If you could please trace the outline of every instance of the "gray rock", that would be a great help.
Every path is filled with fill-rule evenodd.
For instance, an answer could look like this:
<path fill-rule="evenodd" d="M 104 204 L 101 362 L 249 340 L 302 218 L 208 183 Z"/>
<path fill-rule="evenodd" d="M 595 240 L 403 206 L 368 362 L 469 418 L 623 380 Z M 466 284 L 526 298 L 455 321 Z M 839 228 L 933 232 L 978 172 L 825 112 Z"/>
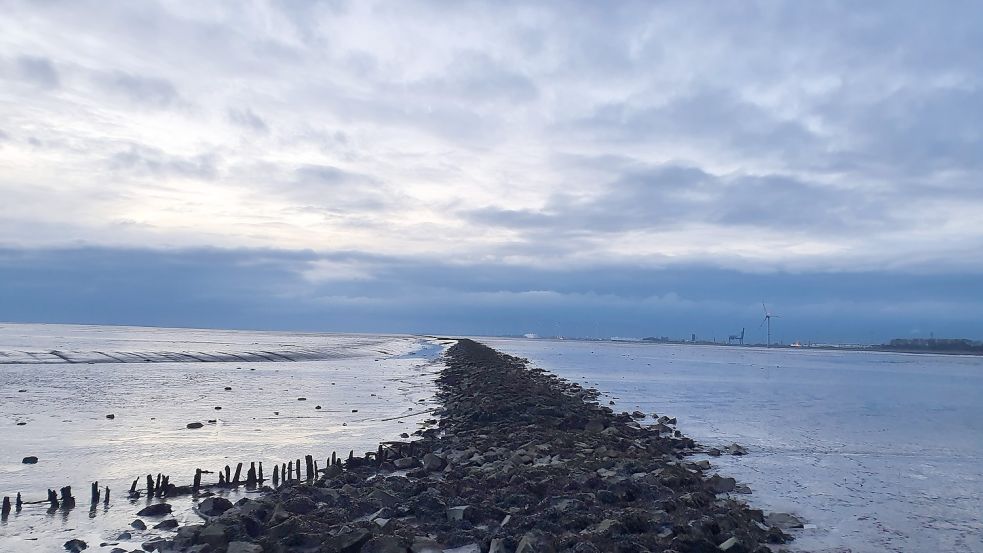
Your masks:
<path fill-rule="evenodd" d="M 552 537 L 542 531 L 532 530 L 523 535 L 516 548 L 515 553 L 555 553 L 556 551 Z"/>
<path fill-rule="evenodd" d="M 454 521 L 458 521 L 463 520 L 468 517 L 471 506 L 455 506 L 453 507 L 449 507 L 446 511 L 447 516 L 448 520 Z"/>
<path fill-rule="evenodd" d="M 162 538 L 155 538 L 141 544 L 141 548 L 145 551 L 151 552 L 154 551 L 163 550 L 167 544 L 167 540 Z"/>
<path fill-rule="evenodd" d="M 508 553 L 503 539 L 499 538 L 495 538 L 490 541 L 488 553 Z"/>
<path fill-rule="evenodd" d="M 220 515 L 233 507 L 233 505 L 230 500 L 222 497 L 209 497 L 200 502 L 196 510 L 201 514 L 208 517 L 212 517 Z"/>
<path fill-rule="evenodd" d="M 419 463 L 416 459 L 412 457 L 403 457 L 405 458 L 396 459 L 393 463 L 396 468 L 401 470 L 415 467 Z"/>
<path fill-rule="evenodd" d="M 162 521 L 154 526 L 153 528 L 158 529 L 167 530 L 176 528 L 178 526 L 178 522 L 174 519 L 169 519 Z"/>
<path fill-rule="evenodd" d="M 795 528 L 803 528 L 803 522 L 798 518 L 793 515 L 786 513 L 772 513 L 765 516 L 765 522 L 768 526 L 775 527 L 783 530 Z"/>
<path fill-rule="evenodd" d="M 729 454 L 738 456 L 741 455 L 746 455 L 748 452 L 748 450 L 739 444 L 733 443 L 725 449 Z"/>
<path fill-rule="evenodd" d="M 734 491 L 736 485 L 736 481 L 734 478 L 726 477 L 721 477 L 718 475 L 713 475 L 708 479 L 708 483 L 711 489 L 716 493 L 726 493 Z"/>
<path fill-rule="evenodd" d="M 76 553 L 80 552 L 88 547 L 85 541 L 77 539 L 72 539 L 64 542 L 64 549 L 71 552 Z"/>
<path fill-rule="evenodd" d="M 137 514 L 139 516 L 163 516 L 172 512 L 172 505 L 165 503 L 159 503 L 150 505 L 140 510 Z"/>
<path fill-rule="evenodd" d="M 185 426 L 189 429 L 199 429 L 203 427 L 203 423 L 197 422 L 191 422 L 193 423 L 189 423 Z"/>
<path fill-rule="evenodd" d="M 342 553 L 354 553 L 359 551 L 363 544 L 369 541 L 372 537 L 370 533 L 364 530 L 353 530 L 355 531 L 343 532 L 326 540 L 322 549 L 329 551 L 338 551 Z"/>
<path fill-rule="evenodd" d="M 383 507 L 394 507 L 399 504 L 399 499 L 396 497 L 382 490 L 377 489 L 369 494 L 367 498 L 377 504 Z"/>
<path fill-rule="evenodd" d="M 222 524 L 213 523 L 205 526 L 200 532 L 198 536 L 198 541 L 214 548 L 219 548 L 226 545 L 228 538 L 228 532 L 226 527 Z"/>
<path fill-rule="evenodd" d="M 433 472 L 441 470 L 446 466 L 446 461 L 443 459 L 432 453 L 427 453 L 422 459 L 423 468 L 429 472 Z"/>
<path fill-rule="evenodd" d="M 585 426 L 585 431 L 593 433 L 599 433 L 603 431 L 605 427 L 603 420 L 595 418 L 589 421 Z"/>
<path fill-rule="evenodd" d="M 138 530 L 146 530 L 147 528 L 146 524 L 141 520 L 140 519 L 136 519 L 129 525 L 132 527 Z"/>
<path fill-rule="evenodd" d="M 228 544 L 227 553 L 263 553 L 263 547 L 258 544 L 241 541 L 233 541 Z"/>
<path fill-rule="evenodd" d="M 34 464 L 38 463 L 38 457 L 34 456 L 27 456 L 22 459 L 22 463 L 25 464 Z"/>
<path fill-rule="evenodd" d="M 283 504 L 283 508 L 290 513 L 301 514 L 307 514 L 313 512 L 317 507 L 315 502 L 307 496 L 297 496 L 287 500 Z"/>
<path fill-rule="evenodd" d="M 125 531 L 121 533 L 120 533 L 116 540 L 124 541 L 132 539 L 132 535 L 129 531 Z"/>
<path fill-rule="evenodd" d="M 736 537 L 731 537 L 718 545 L 718 549 L 722 551 L 727 551 L 733 548 L 738 545 L 738 541 Z"/>

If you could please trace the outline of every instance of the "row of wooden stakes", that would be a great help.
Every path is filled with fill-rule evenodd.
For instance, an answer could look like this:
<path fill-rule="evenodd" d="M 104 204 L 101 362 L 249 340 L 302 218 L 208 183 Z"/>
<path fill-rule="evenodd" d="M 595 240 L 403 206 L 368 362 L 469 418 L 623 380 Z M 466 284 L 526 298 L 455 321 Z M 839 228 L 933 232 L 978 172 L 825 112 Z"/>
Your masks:
<path fill-rule="evenodd" d="M 218 482 L 213 484 L 202 484 L 202 475 L 213 472 L 196 469 L 192 486 L 177 486 L 171 483 L 169 475 L 157 474 L 156 479 L 150 474 L 146 475 L 145 490 L 137 490 L 141 478 L 133 480 L 128 495 L 132 500 L 143 496 L 149 498 L 164 498 L 190 494 L 196 496 L 204 488 L 233 488 L 244 484 L 248 487 L 262 486 L 265 481 L 263 463 L 250 462 L 245 481 L 240 480 L 244 463 L 238 463 L 233 474 L 229 465 L 218 471 Z M 413 454 L 414 442 L 386 442 L 379 445 L 378 451 L 365 453 L 364 458 L 356 458 L 352 450 L 344 461 L 334 452 L 325 461 L 325 468 L 321 469 L 312 455 L 305 456 L 303 466 L 300 459 L 274 466 L 272 477 L 273 488 L 294 481 L 317 479 L 318 473 L 326 473 L 330 467 L 350 467 L 375 462 L 382 464 L 394 454 L 399 457 Z M 76 501 L 70 486 L 60 487 L 60 495 L 54 490 L 48 489 L 47 500 L 24 502 L 19 492 L 12 504 L 10 497 L 4 496 L 0 508 L 0 517 L 6 519 L 13 508 L 19 513 L 25 504 L 49 504 L 49 511 L 75 509 Z M 101 501 L 107 508 L 110 500 L 110 489 L 107 485 L 102 492 L 97 481 L 91 484 L 90 508 L 94 510 Z"/>

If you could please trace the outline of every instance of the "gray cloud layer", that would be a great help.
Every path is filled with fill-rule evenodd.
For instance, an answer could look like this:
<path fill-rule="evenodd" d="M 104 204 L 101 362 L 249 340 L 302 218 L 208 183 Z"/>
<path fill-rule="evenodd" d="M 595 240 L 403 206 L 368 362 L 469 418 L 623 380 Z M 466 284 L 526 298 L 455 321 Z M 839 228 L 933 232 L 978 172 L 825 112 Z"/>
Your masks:
<path fill-rule="evenodd" d="M 6 2 L 0 25 L 0 225 L 0 246 L 45 250 L 81 244 L 97 247 L 224 248 L 269 251 L 352 252 L 385 260 L 448 256 L 472 268 L 499 263 L 526 275 L 630 266 L 652 272 L 680 266 L 759 274 L 983 274 L 983 132 L 982 7 L 969 1 L 932 6 L 914 2 L 705 3 L 597 2 L 255 2 L 248 5 L 159 1 L 14 2 Z M 530 280 L 526 292 L 558 292 L 562 284 Z M 329 265 L 343 274 L 365 276 L 365 267 Z"/>

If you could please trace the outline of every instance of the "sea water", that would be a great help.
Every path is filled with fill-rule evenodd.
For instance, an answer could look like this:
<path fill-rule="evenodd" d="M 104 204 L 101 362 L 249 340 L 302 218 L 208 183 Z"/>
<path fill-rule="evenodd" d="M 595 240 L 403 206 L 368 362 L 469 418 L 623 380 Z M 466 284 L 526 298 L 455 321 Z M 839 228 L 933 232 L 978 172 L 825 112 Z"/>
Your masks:
<path fill-rule="evenodd" d="M 851 351 L 803 350 L 613 342 L 501 339 L 480 339 L 492 347 L 522 357 L 565 378 L 598 388 L 619 412 L 636 410 L 679 418 L 678 429 L 706 446 L 724 446 L 736 442 L 749 448 L 749 455 L 709 458 L 717 470 L 748 484 L 754 493 L 743 498 L 759 509 L 799 514 L 808 528 L 796 531 L 791 550 L 868 553 L 895 552 L 983 552 L 983 358 Z"/>
<path fill-rule="evenodd" d="M 432 410 L 433 380 L 444 344 L 423 337 L 321 334 L 58 325 L 4 325 L 0 325 L 0 496 L 23 495 L 25 501 L 45 500 L 46 490 L 71 485 L 77 508 L 48 513 L 46 504 L 31 504 L 0 522 L 0 552 L 61 550 L 63 542 L 78 537 L 92 548 L 106 541 L 131 550 L 153 537 L 172 534 L 151 528 L 159 519 L 146 518 L 150 530 L 139 532 L 129 526 L 147 500 L 126 499 L 132 480 L 140 478 L 138 489 L 145 489 L 145 475 L 167 474 L 176 485 L 191 484 L 196 467 L 216 473 L 204 476 L 205 483 L 218 481 L 217 470 L 244 462 L 243 481 L 250 462 L 264 462 L 264 477 L 271 479 L 274 465 L 313 455 L 321 467 L 333 451 L 342 456 L 374 450 L 380 441 L 400 439 L 400 433 L 413 433 Z M 180 522 L 200 522 L 189 496 L 169 500 Z M 111 487 L 110 503 L 90 510 L 90 483 Z M 225 493 L 234 501 L 247 491 L 242 488 Z M 134 534 L 131 540 L 116 540 L 123 530 Z M 32 465 L 20 462 L 29 455 L 40 460 Z M 186 428 L 191 421 L 205 424 L 199 429 Z"/>

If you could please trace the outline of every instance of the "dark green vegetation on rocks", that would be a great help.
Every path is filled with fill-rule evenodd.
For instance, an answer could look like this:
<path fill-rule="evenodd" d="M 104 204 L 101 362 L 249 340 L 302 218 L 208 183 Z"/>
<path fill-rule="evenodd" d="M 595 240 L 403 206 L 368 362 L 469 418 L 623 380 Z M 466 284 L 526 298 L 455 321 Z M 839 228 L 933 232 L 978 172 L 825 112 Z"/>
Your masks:
<path fill-rule="evenodd" d="M 434 552 L 474 544 L 475 550 L 492 553 L 589 552 L 763 552 L 788 538 L 780 529 L 767 527 L 762 512 L 719 494 L 733 480 L 704 477 L 709 464 L 688 462 L 684 456 L 696 450 L 696 444 L 663 425 L 642 426 L 627 414 L 618 415 L 596 402 L 597 392 L 563 380 L 471 340 L 461 340 L 448 351 L 445 368 L 436 383 L 443 407 L 439 423 L 419 432 L 414 446 L 398 445 L 324 469 L 318 480 L 285 485 L 256 500 L 244 499 L 202 524 L 181 528 L 174 539 L 154 545 L 154 549 L 202 552 Z"/>

